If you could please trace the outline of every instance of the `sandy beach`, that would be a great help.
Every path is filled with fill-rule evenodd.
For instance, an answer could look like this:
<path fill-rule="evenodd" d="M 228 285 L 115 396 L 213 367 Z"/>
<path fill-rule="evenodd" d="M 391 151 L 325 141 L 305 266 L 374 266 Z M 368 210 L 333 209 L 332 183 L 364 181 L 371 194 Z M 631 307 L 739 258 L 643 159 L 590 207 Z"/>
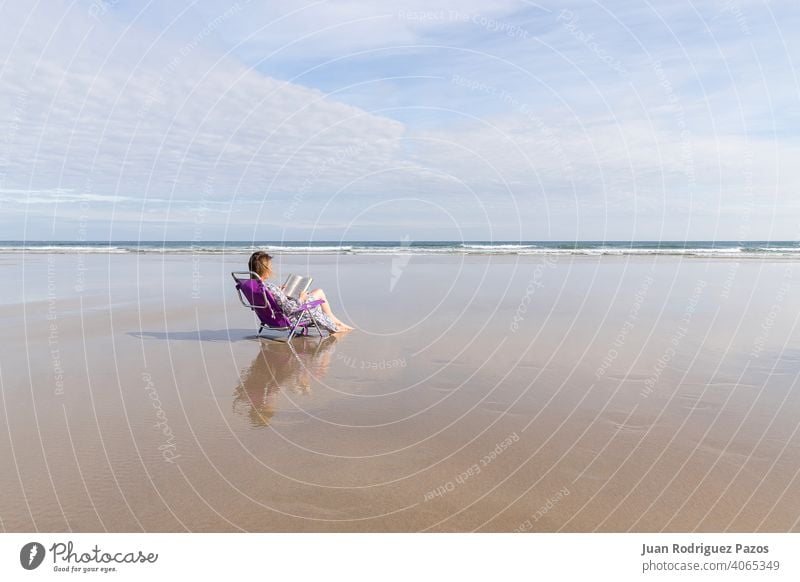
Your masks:
<path fill-rule="evenodd" d="M 800 518 L 800 436 L 798 432 L 800 345 L 797 340 L 798 266 L 790 260 L 745 260 L 669 257 L 279 255 L 278 271 L 312 273 L 341 317 L 359 329 L 342 337 L 298 339 L 293 346 L 255 338 L 254 316 L 238 303 L 229 272 L 245 268 L 246 255 L 0 254 L 3 279 L 0 378 L 3 411 L 0 438 L 0 524 L 4 531 L 635 531 L 798 531 Z"/>

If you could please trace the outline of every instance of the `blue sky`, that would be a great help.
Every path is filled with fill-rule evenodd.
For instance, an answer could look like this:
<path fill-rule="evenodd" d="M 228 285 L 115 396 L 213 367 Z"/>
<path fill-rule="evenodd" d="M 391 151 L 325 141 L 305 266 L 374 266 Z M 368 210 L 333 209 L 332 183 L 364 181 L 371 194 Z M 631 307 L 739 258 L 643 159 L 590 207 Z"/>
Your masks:
<path fill-rule="evenodd" d="M 209 240 L 350 239 L 796 239 L 800 230 L 800 79 L 798 75 L 800 6 L 791 1 L 627 1 L 589 2 L 462 1 L 168 2 L 87 1 L 31 3 L 15 1 L 0 6 L 0 220 L 5 239 L 205 239 Z"/>

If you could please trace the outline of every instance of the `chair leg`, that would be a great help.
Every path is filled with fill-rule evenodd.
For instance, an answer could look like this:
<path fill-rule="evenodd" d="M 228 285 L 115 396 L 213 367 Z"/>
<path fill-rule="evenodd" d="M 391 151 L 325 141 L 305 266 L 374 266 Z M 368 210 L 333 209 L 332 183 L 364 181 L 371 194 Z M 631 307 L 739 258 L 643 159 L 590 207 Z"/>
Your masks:
<path fill-rule="evenodd" d="M 309 312 L 309 314 L 313 323 L 313 324 L 317 329 L 320 336 L 320 337 L 324 337 L 322 329 L 318 323 L 313 313 Z M 330 332 L 328 332 L 328 335 L 330 335 Z"/>
<path fill-rule="evenodd" d="M 299 314 L 292 328 L 288 337 L 288 341 L 291 341 L 296 334 L 298 328 L 301 322 L 303 317 L 301 316 L 304 314 Z"/>

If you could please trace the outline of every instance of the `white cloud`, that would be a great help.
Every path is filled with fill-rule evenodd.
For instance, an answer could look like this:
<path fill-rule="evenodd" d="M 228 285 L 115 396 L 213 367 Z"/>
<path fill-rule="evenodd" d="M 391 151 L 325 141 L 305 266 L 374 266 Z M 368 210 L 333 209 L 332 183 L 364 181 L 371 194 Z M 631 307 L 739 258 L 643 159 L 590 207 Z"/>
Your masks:
<path fill-rule="evenodd" d="M 162 219 L 178 239 L 190 230 L 200 211 L 217 237 L 229 225 L 302 225 L 319 225 L 331 232 L 357 221 L 375 235 L 423 224 L 429 234 L 453 222 L 470 226 L 475 233 L 497 231 L 532 238 L 548 235 L 563 239 L 578 236 L 620 238 L 663 228 L 666 237 L 735 237 L 743 228 L 735 209 L 752 209 L 751 236 L 775 235 L 769 215 L 775 207 L 785 210 L 777 224 L 788 235 L 798 186 L 797 83 L 790 54 L 797 41 L 778 35 L 769 9 L 753 3 L 649 6 L 622 1 L 602 5 L 571 4 L 579 28 L 567 30 L 555 2 L 541 10 L 523 1 L 482 2 L 360 1 L 219 4 L 209 1 L 160 5 L 141 14 L 129 4 L 4 5 L 0 26 L 0 53 L 8 57 L 0 75 L 0 194 L 10 227 L 39 216 L 69 216 L 78 201 L 93 206 L 85 215 L 100 223 L 114 206 L 114 219 L 136 233 L 135 221 Z M 334 87 L 335 94 L 283 80 L 301 74 L 301 81 Z M 457 76 L 484 84 L 476 90 L 453 80 Z M 398 198 L 419 201 L 400 210 L 390 202 Z M 344 58 L 354 51 L 367 51 L 357 59 Z M 425 80 L 395 80 L 414 74 Z M 330 59 L 336 64 L 312 69 Z"/>
<path fill-rule="evenodd" d="M 265 77 L 228 58 L 206 53 L 202 48 L 143 37 L 134 29 L 98 25 L 87 15 L 72 10 L 38 24 L 33 35 L 15 19 L 4 19 L 0 36 L 12 39 L 11 30 L 22 30 L 20 41 L 9 49 L 10 65 L 3 73 L 2 110 L 18 110 L 13 140 L 6 152 L 6 184 L 37 189 L 41 184 L 91 193 L 98 192 L 140 196 L 175 193 L 181 196 L 200 192 L 211 179 L 216 197 L 261 195 L 267 188 L 267 179 L 277 175 L 286 187 L 295 184 L 316 166 L 319 160 L 366 141 L 373 146 L 362 150 L 369 164 L 391 155 L 391 141 L 404 133 L 401 123 L 331 101 L 318 91 Z M 354 166 L 357 160 L 345 160 L 341 163 Z"/>
<path fill-rule="evenodd" d="M 133 201 L 137 199 L 131 197 L 102 195 L 104 194 L 77 193 L 69 189 L 62 188 L 42 189 L 37 190 L 14 188 L 0 188 L 0 201 L 7 203 L 23 206 L 33 204 L 53 205 L 78 202 L 112 204 L 127 201 Z"/>
<path fill-rule="evenodd" d="M 245 8 L 249 18 L 226 22 L 221 31 L 231 44 L 241 44 L 244 53 L 255 59 L 270 57 L 274 52 L 278 58 L 325 58 L 385 47 L 404 46 L 425 42 L 430 36 L 473 25 L 499 29 L 505 23 L 513 24 L 512 14 L 536 4 L 519 0 L 497 0 L 490 3 L 480 0 L 406 0 L 399 2 L 388 0 L 333 0 L 301 3 L 248 3 Z M 201 2 L 196 7 L 209 20 L 213 19 L 218 9 L 214 2 Z"/>

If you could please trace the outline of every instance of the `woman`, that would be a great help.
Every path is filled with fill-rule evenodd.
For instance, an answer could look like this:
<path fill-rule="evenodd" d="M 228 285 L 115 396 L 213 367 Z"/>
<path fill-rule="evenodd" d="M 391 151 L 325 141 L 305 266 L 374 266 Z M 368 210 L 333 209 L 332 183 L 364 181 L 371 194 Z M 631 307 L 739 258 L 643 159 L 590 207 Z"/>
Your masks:
<path fill-rule="evenodd" d="M 271 293 L 284 313 L 291 313 L 300 307 L 305 302 L 322 299 L 326 302 L 310 310 L 319 325 L 332 333 L 343 332 L 353 330 L 351 326 L 345 324 L 334 315 L 327 300 L 325 292 L 319 288 L 307 293 L 302 293 L 299 301 L 289 297 L 284 292 L 282 288 L 266 280 L 272 275 L 272 257 L 264 251 L 257 251 L 251 255 L 249 262 L 249 270 L 257 274 L 263 284 Z"/>

